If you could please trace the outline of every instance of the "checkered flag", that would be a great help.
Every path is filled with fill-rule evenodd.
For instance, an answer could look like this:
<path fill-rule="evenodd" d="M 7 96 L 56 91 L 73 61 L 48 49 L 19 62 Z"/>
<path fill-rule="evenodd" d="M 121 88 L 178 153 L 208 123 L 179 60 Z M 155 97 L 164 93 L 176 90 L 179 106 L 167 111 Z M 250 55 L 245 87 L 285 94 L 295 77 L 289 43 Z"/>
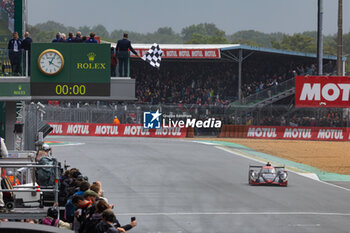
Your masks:
<path fill-rule="evenodd" d="M 150 65 L 159 69 L 161 60 L 161 55 L 162 57 L 163 52 L 160 48 L 158 44 L 154 43 L 150 49 L 148 51 L 142 58 L 144 60 L 150 64 Z"/>

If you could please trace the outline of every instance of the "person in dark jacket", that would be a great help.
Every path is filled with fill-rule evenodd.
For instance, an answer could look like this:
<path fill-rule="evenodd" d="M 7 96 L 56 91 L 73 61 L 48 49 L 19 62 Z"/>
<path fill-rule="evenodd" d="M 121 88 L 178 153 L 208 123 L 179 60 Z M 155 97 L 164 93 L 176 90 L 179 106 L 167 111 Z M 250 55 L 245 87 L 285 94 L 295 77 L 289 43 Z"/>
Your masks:
<path fill-rule="evenodd" d="M 128 34 L 126 33 L 124 33 L 123 38 L 117 42 L 116 51 L 119 62 L 119 76 L 122 77 L 127 77 L 128 73 L 128 68 L 129 54 L 128 50 L 129 50 L 137 56 L 138 56 L 137 52 L 132 48 L 131 43 L 128 39 Z"/>
<path fill-rule="evenodd" d="M 74 41 L 73 33 L 71 32 L 69 32 L 68 37 L 66 40 L 66 42 L 71 43 Z"/>
<path fill-rule="evenodd" d="M 30 37 L 29 32 L 25 32 L 24 36 L 25 38 L 22 43 L 22 47 L 27 54 L 28 52 L 28 56 L 27 57 L 25 53 L 25 59 L 29 58 L 28 59 L 28 75 L 30 75 L 30 63 L 31 49 L 32 39 Z"/>
<path fill-rule="evenodd" d="M 61 37 L 61 33 L 59 32 L 56 33 L 56 38 L 52 40 L 52 43 L 61 42 L 63 42 L 63 38 Z"/>
<path fill-rule="evenodd" d="M 136 220 L 133 221 L 129 224 L 122 226 L 121 226 L 114 213 L 109 207 L 108 203 L 107 203 L 103 200 L 99 200 L 97 204 L 96 211 L 97 212 L 93 215 L 93 219 L 97 222 L 98 222 L 95 228 L 95 232 L 97 233 L 101 233 L 108 232 L 108 229 L 111 228 L 117 229 L 120 232 L 124 232 L 129 230 L 136 226 L 137 224 Z"/>
<path fill-rule="evenodd" d="M 90 33 L 90 38 L 89 39 L 84 42 L 86 43 L 98 43 L 98 41 L 93 37 L 95 37 L 95 33 L 91 32 L 93 33 Z"/>
<path fill-rule="evenodd" d="M 113 211 L 111 209 L 107 209 L 103 211 L 102 216 L 103 220 L 98 223 L 95 228 L 96 232 L 95 230 L 96 233 L 113 232 L 117 233 L 124 232 L 131 229 L 134 226 L 136 226 L 136 220 L 131 223 L 133 224 L 129 224 L 125 226 L 121 227 L 118 221 L 115 216 Z"/>
<path fill-rule="evenodd" d="M 76 43 L 81 43 L 82 42 L 81 33 L 82 32 L 78 31 L 76 33 L 76 37 L 75 37 L 73 42 Z"/>
<path fill-rule="evenodd" d="M 88 233 L 90 229 L 88 229 L 87 224 L 92 216 L 96 209 L 95 205 L 90 201 L 86 200 L 83 196 L 77 195 L 72 197 L 72 202 L 78 209 L 78 210 L 74 212 L 75 219 L 74 224 L 74 230 L 79 232 L 80 233 Z"/>
<path fill-rule="evenodd" d="M 21 66 L 22 52 L 21 47 L 22 49 L 22 40 L 18 37 L 18 33 L 16 32 L 13 33 L 13 38 L 9 41 L 8 45 L 9 57 L 11 64 L 12 71 L 13 75 L 20 76 L 21 74 Z"/>

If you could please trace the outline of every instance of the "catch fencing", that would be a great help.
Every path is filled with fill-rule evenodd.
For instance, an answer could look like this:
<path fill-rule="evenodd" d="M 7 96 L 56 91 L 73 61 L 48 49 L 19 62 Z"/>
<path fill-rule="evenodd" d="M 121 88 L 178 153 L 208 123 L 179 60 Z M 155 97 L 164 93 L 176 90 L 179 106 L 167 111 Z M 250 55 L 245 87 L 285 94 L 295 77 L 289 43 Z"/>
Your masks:
<path fill-rule="evenodd" d="M 217 106 L 213 105 L 159 105 L 137 104 L 120 105 L 112 104 L 83 104 L 74 104 L 56 106 L 46 105 L 43 121 L 48 122 L 53 122 L 90 123 L 111 124 L 116 116 L 119 120 L 121 124 L 143 124 L 143 112 L 156 112 L 157 110 L 164 114 L 170 115 L 189 116 L 193 118 L 204 120 L 210 118 L 214 118 L 222 121 L 222 124 L 239 125 L 253 125 L 276 126 L 301 126 L 324 127 L 346 127 L 350 126 L 350 119 L 349 109 L 339 108 L 295 108 L 293 103 L 282 105 L 273 105 L 262 107 L 235 107 L 224 105 Z M 195 131 L 206 135 L 205 130 Z M 212 130 L 208 130 L 208 134 L 217 133 Z"/>

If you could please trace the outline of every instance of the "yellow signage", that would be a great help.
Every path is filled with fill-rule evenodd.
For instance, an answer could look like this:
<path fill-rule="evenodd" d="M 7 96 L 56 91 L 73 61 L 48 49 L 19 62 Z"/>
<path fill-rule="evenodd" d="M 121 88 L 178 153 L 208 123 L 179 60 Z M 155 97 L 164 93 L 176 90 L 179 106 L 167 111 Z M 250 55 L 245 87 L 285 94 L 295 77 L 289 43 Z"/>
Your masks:
<path fill-rule="evenodd" d="M 106 69 L 106 63 L 93 63 L 95 59 L 96 55 L 94 52 L 91 52 L 87 54 L 88 60 L 90 62 L 82 63 L 76 63 L 77 65 L 77 69 L 90 70 Z"/>

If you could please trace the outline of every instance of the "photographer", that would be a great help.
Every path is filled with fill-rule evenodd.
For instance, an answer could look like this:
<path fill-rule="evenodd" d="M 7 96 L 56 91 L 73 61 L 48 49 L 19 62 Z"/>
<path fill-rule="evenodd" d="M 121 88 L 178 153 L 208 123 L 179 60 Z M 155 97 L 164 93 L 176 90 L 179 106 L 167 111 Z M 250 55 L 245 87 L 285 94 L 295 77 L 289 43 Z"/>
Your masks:
<path fill-rule="evenodd" d="M 45 156 L 48 157 L 52 155 L 52 149 L 48 144 L 44 143 L 41 148 L 41 149 L 38 150 L 35 161 L 38 162 L 41 158 Z"/>

